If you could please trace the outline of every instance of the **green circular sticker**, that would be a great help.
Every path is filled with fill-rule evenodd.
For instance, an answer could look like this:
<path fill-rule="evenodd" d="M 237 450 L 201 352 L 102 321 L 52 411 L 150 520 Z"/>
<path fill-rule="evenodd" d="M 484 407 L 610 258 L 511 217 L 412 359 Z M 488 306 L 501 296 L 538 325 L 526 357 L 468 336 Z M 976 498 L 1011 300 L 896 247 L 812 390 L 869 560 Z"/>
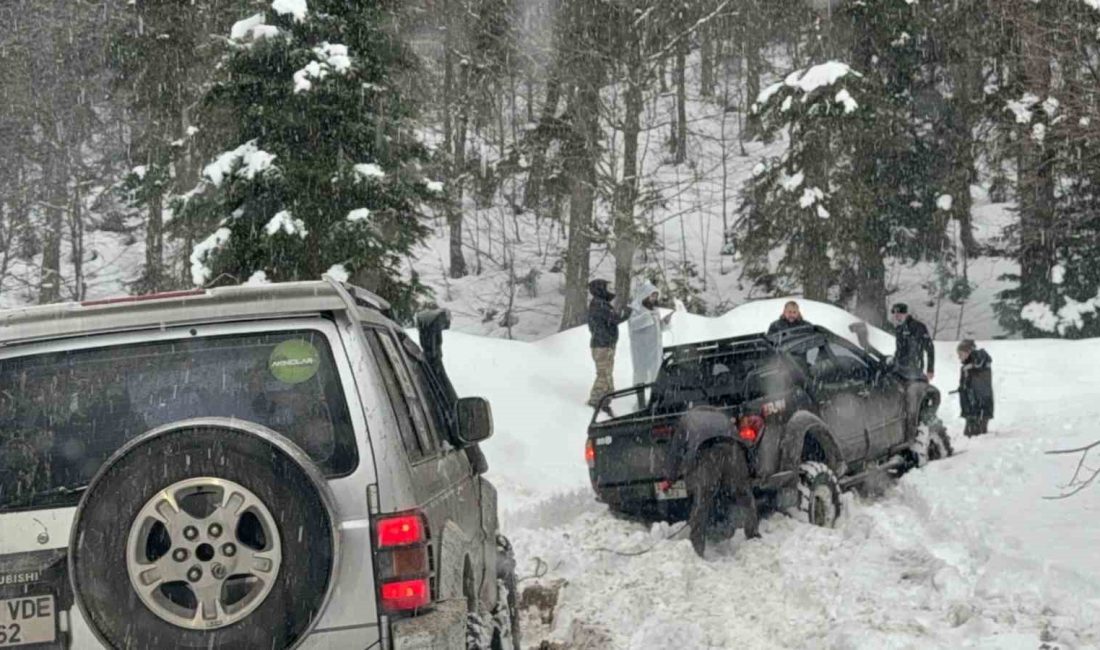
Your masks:
<path fill-rule="evenodd" d="M 281 382 L 289 384 L 297 384 L 310 380 L 317 372 L 320 365 L 320 355 L 312 344 L 304 340 L 287 340 L 275 347 L 269 358 L 269 369 L 273 376 Z"/>

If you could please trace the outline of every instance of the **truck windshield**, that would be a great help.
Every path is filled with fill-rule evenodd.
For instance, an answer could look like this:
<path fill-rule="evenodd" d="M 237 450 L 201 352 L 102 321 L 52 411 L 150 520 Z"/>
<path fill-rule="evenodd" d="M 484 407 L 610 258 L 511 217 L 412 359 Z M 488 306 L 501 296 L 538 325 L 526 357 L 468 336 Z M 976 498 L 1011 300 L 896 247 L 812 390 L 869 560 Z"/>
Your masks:
<path fill-rule="evenodd" d="M 196 417 L 230 417 L 262 424 L 288 437 L 309 454 L 329 477 L 350 473 L 357 464 L 353 428 L 327 340 L 319 331 L 305 330 L 170 340 L 0 359 L 0 510 L 76 504 L 81 491 L 105 461 L 126 442 L 158 426 Z"/>

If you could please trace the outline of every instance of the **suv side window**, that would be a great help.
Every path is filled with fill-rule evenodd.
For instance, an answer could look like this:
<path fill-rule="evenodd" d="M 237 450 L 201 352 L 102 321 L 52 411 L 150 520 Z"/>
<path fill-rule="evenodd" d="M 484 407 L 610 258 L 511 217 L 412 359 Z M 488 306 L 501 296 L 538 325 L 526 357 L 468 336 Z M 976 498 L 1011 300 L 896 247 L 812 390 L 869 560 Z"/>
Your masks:
<path fill-rule="evenodd" d="M 423 359 L 423 354 L 418 346 L 410 340 L 404 340 L 405 348 L 409 353 L 406 357 L 414 381 L 419 388 L 424 408 L 428 416 L 429 433 L 433 436 L 433 441 L 437 447 L 444 447 L 444 440 L 448 440 L 449 424 L 448 419 L 443 409 L 447 399 L 442 395 L 431 369 Z"/>
<path fill-rule="evenodd" d="M 378 359 L 387 388 L 399 420 L 401 438 L 411 461 L 415 462 L 434 455 L 437 449 L 412 379 L 403 363 L 401 354 L 392 336 L 387 332 L 368 327 L 363 329 L 373 352 Z"/>

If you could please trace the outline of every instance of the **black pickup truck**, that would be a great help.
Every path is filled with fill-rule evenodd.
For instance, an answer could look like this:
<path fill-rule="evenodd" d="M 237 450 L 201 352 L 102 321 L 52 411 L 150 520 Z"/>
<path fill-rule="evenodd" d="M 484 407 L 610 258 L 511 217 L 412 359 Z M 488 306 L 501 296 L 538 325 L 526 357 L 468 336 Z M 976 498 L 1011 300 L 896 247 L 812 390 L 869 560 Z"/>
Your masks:
<path fill-rule="evenodd" d="M 866 326 L 852 325 L 863 348 L 822 327 L 809 325 L 773 335 L 752 335 L 667 348 L 656 382 L 608 394 L 596 409 L 588 431 L 585 454 L 595 495 L 616 513 L 649 519 L 685 518 L 690 502 L 681 480 L 666 491 L 659 490 L 667 447 L 681 414 L 694 406 L 706 405 L 723 409 L 739 422 L 739 437 L 748 450 L 759 509 L 800 511 L 810 523 L 832 527 L 840 510 L 839 492 L 881 471 L 899 473 L 952 453 L 949 436 L 936 416 L 941 394 L 921 376 L 907 375 L 868 343 Z M 615 416 L 625 406 L 634 412 Z"/>

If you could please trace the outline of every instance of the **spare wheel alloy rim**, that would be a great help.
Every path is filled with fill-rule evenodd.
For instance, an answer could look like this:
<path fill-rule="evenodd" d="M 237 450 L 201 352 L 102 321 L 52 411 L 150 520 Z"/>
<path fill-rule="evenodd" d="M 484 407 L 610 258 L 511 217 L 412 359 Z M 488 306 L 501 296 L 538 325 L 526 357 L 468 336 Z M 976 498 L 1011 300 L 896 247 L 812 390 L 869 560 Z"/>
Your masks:
<path fill-rule="evenodd" d="M 140 510 L 131 525 L 126 548 L 126 564 L 131 584 L 145 605 L 158 617 L 181 628 L 205 630 L 220 629 L 243 620 L 262 604 L 273 588 L 282 564 L 281 539 L 275 521 L 266 505 L 250 490 L 235 482 L 215 477 L 197 477 L 177 482 L 156 493 Z"/>

